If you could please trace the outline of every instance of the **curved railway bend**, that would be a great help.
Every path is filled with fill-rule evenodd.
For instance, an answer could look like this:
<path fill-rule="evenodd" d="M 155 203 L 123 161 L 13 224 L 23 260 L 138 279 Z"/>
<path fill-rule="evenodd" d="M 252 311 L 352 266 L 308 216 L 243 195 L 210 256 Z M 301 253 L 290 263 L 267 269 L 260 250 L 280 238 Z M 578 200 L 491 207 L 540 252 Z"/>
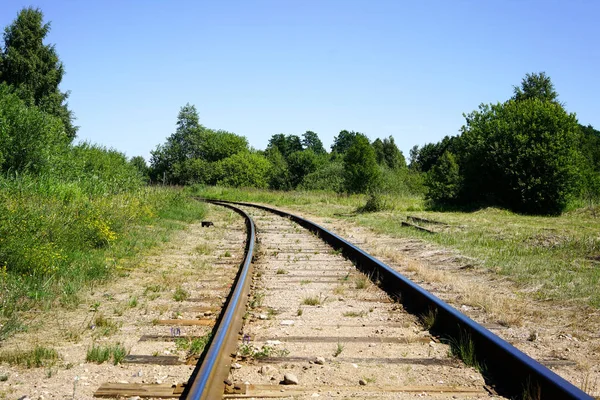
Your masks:
<path fill-rule="evenodd" d="M 230 295 L 215 322 L 211 340 L 186 386 L 174 387 L 169 397 L 192 399 L 235 398 L 367 398 L 390 399 L 422 397 L 451 398 L 504 398 L 593 399 L 583 392 L 435 297 L 355 246 L 304 219 L 261 206 L 210 201 L 234 210 L 246 218 L 246 255 L 234 280 Z M 124 390 L 123 395 L 153 396 Z M 156 336 L 155 340 L 170 340 Z"/>

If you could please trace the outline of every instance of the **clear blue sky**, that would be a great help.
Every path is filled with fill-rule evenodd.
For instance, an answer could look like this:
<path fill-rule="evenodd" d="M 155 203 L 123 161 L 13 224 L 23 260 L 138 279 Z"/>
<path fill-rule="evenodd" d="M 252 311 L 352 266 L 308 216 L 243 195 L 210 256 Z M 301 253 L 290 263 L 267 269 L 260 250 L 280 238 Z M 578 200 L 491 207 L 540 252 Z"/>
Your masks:
<path fill-rule="evenodd" d="M 599 27 L 600 1 L 510 1 L 350 1 L 305 0 L 241 1 L 75 1 L 28 1 L 2 0 L 0 4 L 0 26 L 8 25 L 23 6 L 39 6 L 53 26 L 47 42 L 54 43 L 67 71 L 61 89 L 71 91 L 70 104 L 80 127 L 78 138 L 112 147 L 132 156 L 141 155 L 149 160 L 149 152 L 174 131 L 178 109 L 188 102 L 196 105 L 203 125 L 245 135 L 254 148 L 264 149 L 271 135 L 278 133 L 301 135 L 306 129 L 316 131 L 328 148 L 340 129 L 362 131 L 372 139 L 392 135 L 407 157 L 411 146 L 437 141 L 446 135 L 455 135 L 464 121 L 461 113 L 473 111 L 479 104 L 507 100 L 526 73 L 544 71 L 551 77 L 568 111 L 577 113 L 580 122 L 600 128 Z"/>

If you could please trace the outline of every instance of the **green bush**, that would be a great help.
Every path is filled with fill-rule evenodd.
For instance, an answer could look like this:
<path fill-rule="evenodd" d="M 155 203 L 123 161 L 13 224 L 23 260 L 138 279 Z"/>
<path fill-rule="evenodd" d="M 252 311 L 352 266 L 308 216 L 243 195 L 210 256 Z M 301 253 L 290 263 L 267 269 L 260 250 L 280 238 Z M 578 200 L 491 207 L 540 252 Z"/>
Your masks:
<path fill-rule="evenodd" d="M 40 173 L 48 171 L 68 148 L 69 140 L 60 119 L 40 111 L 36 106 L 29 107 L 16 95 L 12 93 L 11 88 L 4 84 L 0 84 L 0 172 L 23 172 Z"/>
<path fill-rule="evenodd" d="M 381 184 L 380 177 L 381 173 L 376 160 L 375 151 L 371 145 L 368 138 L 361 134 L 356 134 L 352 143 L 346 152 L 343 159 L 345 189 L 350 193 L 365 193 L 371 190 L 377 190 Z"/>
<path fill-rule="evenodd" d="M 313 172 L 306 175 L 299 187 L 299 189 L 306 190 L 323 190 L 332 191 L 339 193 L 344 191 L 344 167 L 342 162 L 334 161 L 325 164 L 320 168 Z"/>
<path fill-rule="evenodd" d="M 217 177 L 217 183 L 220 185 L 235 187 L 246 187 L 267 188 L 271 165 L 265 157 L 256 153 L 245 152 L 241 152 L 218 162 L 213 164 L 215 167 L 215 174 Z"/>
<path fill-rule="evenodd" d="M 434 202 L 447 204 L 456 202 L 461 188 L 461 178 L 459 168 L 454 156 L 451 152 L 446 151 L 440 158 L 430 171 L 426 175 L 425 185 L 428 189 L 426 197 Z"/>
<path fill-rule="evenodd" d="M 479 109 L 466 116 L 467 124 L 462 129 L 461 141 L 465 152 L 458 158 L 464 183 L 461 195 L 465 202 L 495 202 L 517 211 L 544 214 L 556 214 L 562 212 L 579 185 L 578 171 L 581 164 L 581 156 L 577 148 L 579 138 L 578 134 L 579 130 L 575 115 L 567 113 L 560 104 L 533 98 L 519 101 L 511 100 L 503 104 L 483 105 Z"/>

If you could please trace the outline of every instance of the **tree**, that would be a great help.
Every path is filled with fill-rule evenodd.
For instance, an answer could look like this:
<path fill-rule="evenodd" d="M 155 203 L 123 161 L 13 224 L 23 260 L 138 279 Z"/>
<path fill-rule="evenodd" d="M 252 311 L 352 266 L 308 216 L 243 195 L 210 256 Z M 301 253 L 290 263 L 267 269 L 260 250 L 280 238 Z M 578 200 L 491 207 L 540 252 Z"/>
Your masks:
<path fill-rule="evenodd" d="M 368 138 L 362 134 L 356 134 L 352 144 L 345 153 L 344 159 L 344 175 L 345 189 L 351 193 L 364 193 L 376 190 L 380 184 L 380 170 L 377 164 L 375 152 Z"/>
<path fill-rule="evenodd" d="M 536 98 L 543 101 L 557 102 L 558 95 L 554 88 L 550 77 L 545 74 L 545 72 L 536 73 L 526 74 L 525 78 L 523 78 L 520 87 L 514 86 L 514 95 L 512 99 L 517 101 L 528 100 L 526 99 Z"/>
<path fill-rule="evenodd" d="M 290 183 L 288 166 L 287 162 L 276 146 L 265 150 L 265 155 L 271 164 L 271 169 L 269 173 L 269 188 L 277 190 L 290 190 Z"/>
<path fill-rule="evenodd" d="M 437 203 L 448 204 L 456 201 L 460 192 L 461 178 L 458 164 L 453 154 L 446 150 L 430 171 L 426 175 L 425 184 L 428 189 L 426 196 L 429 199 Z"/>
<path fill-rule="evenodd" d="M 561 212 L 579 185 L 579 169 L 581 165 L 581 156 L 578 150 L 579 128 L 575 115 L 567 113 L 560 104 L 533 98 L 522 100 L 510 100 L 506 103 L 493 105 L 481 105 L 479 109 L 466 116 L 467 124 L 461 128 L 462 132 L 461 141 L 465 148 L 459 160 L 463 178 L 463 197 L 465 201 L 486 202 L 494 202 L 517 211 L 538 214 L 556 214 Z"/>
<path fill-rule="evenodd" d="M 313 151 L 309 149 L 310 150 L 298 151 L 291 154 L 288 159 L 289 180 L 291 188 L 296 188 L 301 183 L 305 176 L 317 170 L 319 164 L 317 155 Z"/>
<path fill-rule="evenodd" d="M 15 21 L 4 30 L 4 47 L 0 55 L 0 77 L 1 81 L 11 85 L 19 97 L 24 101 L 27 106 L 37 106 L 41 110 L 59 118 L 63 123 L 66 136 L 71 140 L 75 137 L 78 129 L 73 123 L 74 117 L 67 104 L 68 92 L 60 92 L 59 87 L 64 74 L 64 67 L 58 56 L 54 45 L 44 45 L 44 40 L 50 29 L 50 23 L 43 23 L 43 14 L 41 10 L 32 8 L 25 8 L 19 12 Z"/>
<path fill-rule="evenodd" d="M 396 169 L 406 167 L 406 161 L 402 152 L 398 149 L 392 136 L 387 137 L 389 138 L 384 138 L 382 145 L 383 149 L 383 158 L 386 166 L 391 169 Z"/>
<path fill-rule="evenodd" d="M 136 167 L 136 168 L 144 179 L 146 181 L 150 180 L 149 179 L 149 169 L 144 158 L 141 156 L 135 156 L 130 159 L 130 164 Z"/>
<path fill-rule="evenodd" d="M 306 131 L 303 135 L 302 144 L 305 150 L 311 150 L 317 155 L 326 154 L 326 151 L 321 140 L 319 138 L 317 133 L 310 131 Z"/>
<path fill-rule="evenodd" d="M 268 179 L 269 171 L 271 166 L 268 160 L 263 156 L 256 153 L 246 152 L 241 152 L 215 163 L 215 168 L 218 179 L 217 184 L 222 185 L 236 187 L 247 187 L 266 188 L 268 184 Z"/>
<path fill-rule="evenodd" d="M 277 148 L 282 155 L 287 160 L 290 155 L 295 152 L 303 150 L 302 143 L 299 137 L 295 135 L 276 134 L 271 137 L 268 144 L 267 149 L 268 150 L 272 148 Z"/>
<path fill-rule="evenodd" d="M 338 136 L 334 137 L 334 141 L 331 147 L 333 153 L 343 154 L 349 149 L 357 135 L 361 135 L 360 133 L 352 131 L 342 130 Z"/>

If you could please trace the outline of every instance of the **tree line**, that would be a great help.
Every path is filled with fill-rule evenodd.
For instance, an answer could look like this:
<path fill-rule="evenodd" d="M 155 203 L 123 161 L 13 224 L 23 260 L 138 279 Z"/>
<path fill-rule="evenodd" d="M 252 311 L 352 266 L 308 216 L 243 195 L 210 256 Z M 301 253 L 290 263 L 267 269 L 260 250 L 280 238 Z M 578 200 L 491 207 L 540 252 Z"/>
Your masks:
<path fill-rule="evenodd" d="M 325 148 L 317 133 L 309 130 L 300 136 L 292 134 L 276 134 L 271 137 L 266 150 L 255 150 L 250 148 L 246 138 L 227 131 L 210 129 L 201 125 L 196 107 L 187 103 L 178 114 L 176 131 L 152 152 L 150 167 L 146 172 L 153 182 L 178 185 L 201 184 L 264 188 L 280 190 L 333 190 L 337 192 L 359 193 L 380 190 L 386 180 L 392 179 L 400 173 L 408 174 L 405 158 L 391 136 L 371 142 L 363 133 L 343 130 L 336 137 L 329 153 Z"/>

